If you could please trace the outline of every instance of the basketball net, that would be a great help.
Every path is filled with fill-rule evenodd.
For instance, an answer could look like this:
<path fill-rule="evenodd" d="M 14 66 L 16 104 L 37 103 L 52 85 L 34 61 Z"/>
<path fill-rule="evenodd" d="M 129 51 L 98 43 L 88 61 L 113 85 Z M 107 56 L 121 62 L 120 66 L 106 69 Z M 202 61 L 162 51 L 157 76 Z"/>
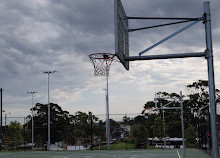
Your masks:
<path fill-rule="evenodd" d="M 94 69 L 94 75 L 97 76 L 109 76 L 109 72 L 111 64 L 114 59 L 115 54 L 105 53 L 93 53 L 95 54 L 90 54 L 89 56 L 90 60 L 93 65 Z"/>

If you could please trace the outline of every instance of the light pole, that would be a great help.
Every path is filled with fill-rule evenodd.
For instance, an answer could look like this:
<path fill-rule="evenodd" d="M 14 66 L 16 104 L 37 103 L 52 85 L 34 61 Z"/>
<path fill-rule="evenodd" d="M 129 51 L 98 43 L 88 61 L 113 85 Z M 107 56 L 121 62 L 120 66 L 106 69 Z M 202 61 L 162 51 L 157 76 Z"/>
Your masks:
<path fill-rule="evenodd" d="M 38 93 L 33 91 L 32 92 L 28 92 L 26 93 L 31 94 L 32 98 L 32 148 L 33 150 L 34 142 L 34 127 L 33 114 L 33 94 Z"/>
<path fill-rule="evenodd" d="M 5 130 L 6 132 L 7 119 L 7 114 L 12 114 L 8 112 L 8 113 L 4 110 L 1 112 L 5 112 Z"/>
<path fill-rule="evenodd" d="M 2 112 L 5 112 L 5 130 L 4 135 L 6 135 L 7 127 L 6 128 L 7 122 L 7 114 L 12 114 L 8 112 L 7 113 L 4 109 Z"/>
<path fill-rule="evenodd" d="M 7 121 L 7 114 L 6 112 L 5 114 L 5 127 L 6 129 Z M 8 113 L 10 115 L 12 113 Z"/>
<path fill-rule="evenodd" d="M 47 146 L 48 150 L 50 150 L 50 110 L 49 95 L 49 75 L 55 73 L 56 72 L 58 71 L 45 71 L 41 73 L 46 74 L 48 75 L 48 148 Z"/>

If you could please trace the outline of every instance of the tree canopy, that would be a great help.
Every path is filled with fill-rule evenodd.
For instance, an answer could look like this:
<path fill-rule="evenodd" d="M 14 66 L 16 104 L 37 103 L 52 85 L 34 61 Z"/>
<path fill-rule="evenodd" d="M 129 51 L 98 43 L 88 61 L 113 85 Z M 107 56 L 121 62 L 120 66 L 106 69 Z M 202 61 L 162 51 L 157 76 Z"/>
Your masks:
<path fill-rule="evenodd" d="M 125 115 L 120 122 L 110 119 L 110 130 L 112 138 L 120 138 L 120 135 L 125 132 L 120 125 L 129 125 L 132 131 L 128 137 L 134 140 L 137 148 L 141 147 L 141 144 L 146 141 L 148 137 L 156 137 L 160 138 L 164 137 L 182 137 L 181 128 L 180 110 L 168 110 L 164 111 L 164 119 L 163 116 L 163 110 L 158 110 L 149 112 L 149 108 L 155 107 L 155 101 L 149 101 L 144 104 L 141 114 L 133 118 L 131 118 Z M 105 135 L 106 131 L 105 121 L 101 120 L 91 112 L 86 113 L 79 111 L 72 115 L 67 111 L 63 110 L 59 105 L 50 102 L 51 122 L 51 144 L 59 141 L 63 141 L 68 144 L 76 144 L 79 140 L 83 140 L 88 143 L 92 143 L 92 139 L 106 141 Z M 209 121 L 209 104 L 208 81 L 200 80 L 186 86 L 186 90 L 187 94 L 183 97 L 184 113 L 185 135 L 189 146 L 192 146 L 196 144 L 195 137 L 198 137 L 204 144 L 207 143 L 207 134 L 210 130 Z M 33 108 L 34 114 L 34 135 L 36 144 L 40 146 L 47 142 L 48 116 L 48 105 L 46 104 L 37 103 Z M 180 107 L 179 94 L 164 92 L 157 92 L 158 102 L 157 106 L 159 107 L 168 103 L 172 100 L 174 101 L 168 107 Z M 14 140 L 18 141 L 22 140 L 22 132 L 24 132 L 21 125 L 15 121 L 8 126 L 7 135 L 6 134 L 8 140 Z M 28 120 L 25 126 L 26 136 L 28 142 L 31 142 L 31 116 L 27 116 Z M 216 100 L 218 104 L 220 101 L 220 91 L 216 88 Z"/>

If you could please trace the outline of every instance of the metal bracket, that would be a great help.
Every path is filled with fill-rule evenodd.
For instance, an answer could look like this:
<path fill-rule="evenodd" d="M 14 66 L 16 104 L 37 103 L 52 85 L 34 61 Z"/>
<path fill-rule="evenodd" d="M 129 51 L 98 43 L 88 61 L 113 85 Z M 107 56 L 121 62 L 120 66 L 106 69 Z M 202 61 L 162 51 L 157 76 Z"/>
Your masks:
<path fill-rule="evenodd" d="M 213 50 L 206 49 L 205 52 L 205 58 L 207 59 L 211 57 L 213 57 Z"/>
<path fill-rule="evenodd" d="M 153 45 L 144 50 L 139 53 L 140 56 L 146 52 L 157 46 L 166 41 L 182 32 L 192 26 L 199 22 L 200 21 L 193 21 L 193 22 L 189 24 L 177 31 L 165 38 Z"/>

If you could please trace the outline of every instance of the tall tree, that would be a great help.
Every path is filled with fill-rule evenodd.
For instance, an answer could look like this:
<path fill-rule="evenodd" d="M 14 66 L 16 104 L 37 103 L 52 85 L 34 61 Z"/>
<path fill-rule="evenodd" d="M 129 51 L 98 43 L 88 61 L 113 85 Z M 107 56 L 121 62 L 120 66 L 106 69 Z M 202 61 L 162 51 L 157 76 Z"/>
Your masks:
<path fill-rule="evenodd" d="M 161 123 L 162 121 L 160 117 L 156 117 L 158 118 L 155 118 L 154 123 L 151 127 L 153 131 L 153 136 L 156 137 L 160 138 L 161 140 L 162 136 L 162 124 Z"/>
<path fill-rule="evenodd" d="M 132 136 L 133 136 L 135 140 L 135 144 L 136 148 L 146 148 L 146 144 L 148 137 L 148 131 L 146 127 L 147 126 L 145 126 L 142 124 L 137 124 L 133 126 L 132 129 Z"/>
<path fill-rule="evenodd" d="M 191 148 L 192 147 L 197 147 L 198 145 L 198 144 L 196 140 L 196 130 L 194 126 L 190 125 L 186 128 L 185 133 L 186 143 L 187 147 Z"/>
<path fill-rule="evenodd" d="M 209 92 L 208 81 L 206 80 L 197 80 L 199 81 L 193 83 L 186 86 L 188 94 L 189 100 L 186 101 L 186 109 L 183 109 L 191 113 L 191 118 L 187 118 L 188 124 L 193 126 L 196 127 L 197 134 L 200 140 L 201 138 L 202 143 L 205 144 L 207 143 L 207 134 L 210 133 L 210 123 L 209 100 Z M 220 92 L 217 88 L 216 90 L 216 103 L 217 105 L 220 101 Z"/>
<path fill-rule="evenodd" d="M 71 121 L 72 117 L 67 111 L 63 111 L 61 107 L 59 105 L 52 103 L 50 103 L 50 108 L 51 122 L 50 127 L 51 125 L 51 143 L 54 143 L 61 140 L 65 140 L 64 139 L 63 135 L 65 135 L 65 132 L 68 132 L 68 130 L 71 125 Z M 47 104 L 42 104 L 38 103 L 34 106 L 33 110 L 35 114 L 34 115 L 34 134 L 36 139 L 36 136 L 40 135 L 41 137 L 38 137 L 38 139 L 41 138 L 44 143 L 46 143 L 47 139 L 48 119 L 48 111 Z M 29 129 L 31 129 L 31 116 L 28 116 L 29 120 L 27 123 Z"/>
<path fill-rule="evenodd" d="M 88 114 L 84 112 L 78 111 L 73 118 L 73 122 L 74 126 L 73 133 L 74 140 L 81 138 L 89 138 L 90 134 L 91 136 L 91 121 L 93 122 L 92 129 L 96 129 L 95 128 L 95 122 L 99 121 L 98 120 L 98 118 L 90 112 L 88 112 Z M 95 130 L 92 131 L 93 132 Z"/>

